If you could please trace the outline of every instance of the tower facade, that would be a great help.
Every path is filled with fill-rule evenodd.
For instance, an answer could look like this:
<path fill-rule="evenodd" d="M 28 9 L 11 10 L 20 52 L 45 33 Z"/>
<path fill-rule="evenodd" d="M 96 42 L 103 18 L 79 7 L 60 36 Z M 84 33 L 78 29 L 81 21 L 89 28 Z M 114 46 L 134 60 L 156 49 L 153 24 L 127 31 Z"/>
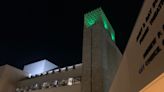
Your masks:
<path fill-rule="evenodd" d="M 82 88 L 82 92 L 108 92 L 117 69 L 122 56 L 118 48 L 116 47 L 115 42 L 115 34 L 113 29 L 111 25 L 107 19 L 104 13 L 101 8 L 98 8 L 84 15 L 84 25 L 83 44 L 83 58 L 82 63 L 83 61 Z"/>

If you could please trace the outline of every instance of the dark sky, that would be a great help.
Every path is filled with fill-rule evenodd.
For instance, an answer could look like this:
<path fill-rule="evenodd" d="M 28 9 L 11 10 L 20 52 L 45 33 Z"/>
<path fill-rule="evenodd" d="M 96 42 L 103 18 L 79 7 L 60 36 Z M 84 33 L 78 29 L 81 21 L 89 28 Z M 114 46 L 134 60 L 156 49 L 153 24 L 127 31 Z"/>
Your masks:
<path fill-rule="evenodd" d="M 65 66 L 74 64 L 81 63 L 82 59 L 82 48 L 83 26 L 83 16 L 85 13 L 101 6 L 114 29 L 116 34 L 116 43 L 122 53 L 123 53 L 132 30 L 140 9 L 142 5 L 142 0 L 94 0 L 57 0 L 59 1 L 53 0 L 49 1 L 45 0 L 29 0 L 25 1 L 24 0 L 20 1 L 16 1 L 6 2 L 1 13 L 3 15 L 1 23 L 0 40 L 0 65 L 9 64 L 18 68 L 22 69 L 25 64 L 28 64 L 39 60 L 46 59 L 62 67 Z"/>

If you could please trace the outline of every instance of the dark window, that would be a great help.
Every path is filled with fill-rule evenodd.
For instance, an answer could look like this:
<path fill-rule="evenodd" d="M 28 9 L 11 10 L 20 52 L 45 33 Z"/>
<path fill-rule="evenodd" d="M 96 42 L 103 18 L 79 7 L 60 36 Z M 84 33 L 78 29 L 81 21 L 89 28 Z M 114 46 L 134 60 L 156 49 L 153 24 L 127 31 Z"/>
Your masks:
<path fill-rule="evenodd" d="M 160 10 L 158 7 L 157 9 L 154 13 L 153 17 L 151 18 L 150 23 L 152 25 L 158 14 Z"/>
<path fill-rule="evenodd" d="M 149 20 L 150 16 L 152 13 L 151 7 L 149 11 L 149 12 L 146 18 L 146 22 Z"/>
<path fill-rule="evenodd" d="M 153 6 L 154 9 L 156 5 L 156 4 L 158 1 L 159 0 L 156 0 L 154 1 L 152 6 Z"/>
<path fill-rule="evenodd" d="M 153 47 L 156 43 L 156 40 L 155 37 L 148 47 L 145 52 L 143 56 L 145 58 Z"/>
<path fill-rule="evenodd" d="M 141 44 L 147 34 L 149 30 L 149 28 L 147 27 L 143 35 L 140 40 L 140 44 Z"/>
<path fill-rule="evenodd" d="M 164 0 L 161 0 L 158 7 L 161 9 L 163 5 L 164 1 Z"/>
<path fill-rule="evenodd" d="M 138 72 L 140 73 L 138 74 L 140 74 L 144 71 L 145 67 L 146 66 L 142 65 Z"/>
<path fill-rule="evenodd" d="M 61 68 L 59 66 L 59 72 L 61 72 Z"/>
<path fill-rule="evenodd" d="M 155 57 L 155 55 L 156 57 L 161 50 L 159 47 L 160 46 L 158 46 L 151 55 L 146 62 L 145 61 L 146 66 L 150 64 L 151 62 Z"/>
<path fill-rule="evenodd" d="M 66 71 L 68 71 L 68 67 L 66 67 Z"/>
<path fill-rule="evenodd" d="M 75 65 L 73 65 L 73 69 L 75 69 Z"/>
<path fill-rule="evenodd" d="M 141 35 L 142 31 L 142 26 L 141 28 L 136 40 L 138 41 L 138 40 Z"/>
<path fill-rule="evenodd" d="M 162 34 L 163 33 L 159 32 L 157 34 L 158 38 L 160 38 Z"/>
<path fill-rule="evenodd" d="M 145 28 L 145 23 L 143 23 L 143 28 Z"/>

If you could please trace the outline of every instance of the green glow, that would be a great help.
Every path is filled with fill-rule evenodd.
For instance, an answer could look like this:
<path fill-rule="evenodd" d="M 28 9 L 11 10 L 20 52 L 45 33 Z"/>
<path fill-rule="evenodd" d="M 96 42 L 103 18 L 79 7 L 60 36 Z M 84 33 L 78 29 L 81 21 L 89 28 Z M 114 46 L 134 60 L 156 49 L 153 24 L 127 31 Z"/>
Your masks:
<path fill-rule="evenodd" d="M 109 28 L 108 25 L 108 21 L 103 13 L 102 12 L 101 18 L 102 16 L 103 25 L 106 30 L 110 29 Z"/>
<path fill-rule="evenodd" d="M 111 35 L 112 40 L 115 41 L 115 34 L 113 32 Z"/>
<path fill-rule="evenodd" d="M 108 29 L 108 26 L 105 22 L 104 24 L 104 28 L 107 29 Z"/>
<path fill-rule="evenodd" d="M 85 14 L 85 23 L 87 27 L 89 27 L 95 24 L 97 20 L 100 16 L 101 15 L 100 12 L 97 12 L 101 10 L 100 9 L 97 10 L 89 12 L 91 13 Z"/>
<path fill-rule="evenodd" d="M 108 20 L 105 15 L 101 8 L 97 8 L 99 9 L 96 9 L 84 15 L 84 22 L 86 26 L 86 27 L 90 27 L 94 25 L 101 17 L 102 19 L 103 25 L 105 30 L 106 30 L 110 37 L 111 37 L 112 41 L 115 41 L 115 33 L 111 25 L 108 21 Z"/>

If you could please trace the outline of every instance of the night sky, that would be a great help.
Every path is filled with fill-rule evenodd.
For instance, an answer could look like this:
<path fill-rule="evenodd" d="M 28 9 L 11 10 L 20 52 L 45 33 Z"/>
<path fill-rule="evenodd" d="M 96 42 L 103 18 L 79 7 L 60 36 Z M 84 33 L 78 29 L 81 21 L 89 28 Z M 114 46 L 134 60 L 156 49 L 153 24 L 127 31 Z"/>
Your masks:
<path fill-rule="evenodd" d="M 57 0 L 59 1 L 53 0 L 49 1 L 45 0 L 29 0 L 25 1 L 24 0 L 20 1 L 13 1 L 4 3 L 3 11 L 0 13 L 4 15 L 1 19 L 0 41 L 0 65 L 8 64 L 16 67 L 22 69 L 24 65 L 37 61 L 44 59 L 46 59 L 61 67 L 70 65 L 82 62 L 82 47 L 83 29 L 83 25 L 84 19 L 83 21 L 84 14 L 92 10 L 101 6 L 110 22 L 115 30 L 116 38 L 116 43 L 123 54 L 125 48 L 134 25 L 143 2 L 143 0 L 86 0 Z"/>

